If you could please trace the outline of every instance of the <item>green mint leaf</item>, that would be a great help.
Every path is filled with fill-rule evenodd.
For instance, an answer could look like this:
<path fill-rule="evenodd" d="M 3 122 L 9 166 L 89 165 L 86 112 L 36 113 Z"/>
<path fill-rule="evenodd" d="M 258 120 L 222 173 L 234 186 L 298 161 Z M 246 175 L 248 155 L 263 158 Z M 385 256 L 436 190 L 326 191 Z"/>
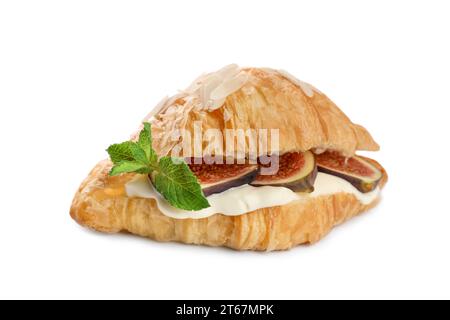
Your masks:
<path fill-rule="evenodd" d="M 144 127 L 139 136 L 138 145 L 144 150 L 146 155 L 148 159 L 155 153 L 152 147 L 152 142 L 151 127 L 150 123 L 146 122 L 145 124 L 144 122 Z"/>
<path fill-rule="evenodd" d="M 134 161 L 148 166 L 150 164 L 145 152 L 137 143 L 132 143 L 130 146 L 130 150 L 133 157 Z"/>
<path fill-rule="evenodd" d="M 158 169 L 154 172 L 153 179 L 155 187 L 172 206 L 186 210 L 200 210 L 210 206 L 202 191 L 195 175 L 190 170 L 186 163 L 166 156 L 161 158 L 159 161 Z"/>
<path fill-rule="evenodd" d="M 147 174 L 151 172 L 151 169 L 147 166 L 143 164 L 137 162 L 131 161 L 123 161 L 119 163 L 114 165 L 110 172 L 110 176 L 114 176 L 123 173 L 127 173 L 138 172 L 142 174 Z"/>
<path fill-rule="evenodd" d="M 150 123 L 144 123 L 144 127 L 140 133 L 138 141 L 134 142 L 130 141 L 119 144 L 113 144 L 107 150 L 114 165 L 110 172 L 111 176 L 127 173 L 152 174 L 152 181 L 156 189 L 172 206 L 186 210 L 200 210 L 210 206 L 202 191 L 201 187 L 196 177 L 191 171 L 183 159 L 167 157 L 162 157 L 159 161 L 156 153 L 152 146 L 152 142 L 151 127 Z"/>
<path fill-rule="evenodd" d="M 134 143 L 130 141 L 127 141 L 127 142 L 116 144 L 111 145 L 107 150 L 112 162 L 116 164 L 122 161 L 132 161 L 134 158 L 131 152 L 130 145 Z"/>

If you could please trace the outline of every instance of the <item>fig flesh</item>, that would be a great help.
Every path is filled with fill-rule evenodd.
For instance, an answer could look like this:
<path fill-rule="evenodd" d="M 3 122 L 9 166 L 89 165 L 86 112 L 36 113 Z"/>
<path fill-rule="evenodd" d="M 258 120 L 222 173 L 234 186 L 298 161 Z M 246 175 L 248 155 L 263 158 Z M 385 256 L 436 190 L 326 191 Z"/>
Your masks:
<path fill-rule="evenodd" d="M 317 169 L 314 154 L 309 151 L 305 152 L 292 152 L 281 155 L 278 159 L 279 162 L 278 171 L 271 175 L 258 175 L 251 185 L 256 186 L 276 186 L 289 188 L 295 192 L 310 192 L 314 191 L 314 183 L 317 173 Z"/>
<path fill-rule="evenodd" d="M 326 151 L 326 152 L 316 155 L 316 159 L 319 172 L 321 172 L 337 176 L 348 181 L 349 182 L 360 191 L 364 193 L 370 192 L 376 188 L 379 182 L 382 177 L 382 173 L 372 164 L 360 157 L 356 156 L 350 157 L 346 157 L 335 151 Z"/>
<path fill-rule="evenodd" d="M 210 164 L 202 163 L 200 164 L 188 164 L 191 170 L 197 178 L 202 188 L 204 195 L 207 196 L 225 191 L 231 188 L 247 184 L 254 180 L 259 171 L 259 165 L 243 164 Z"/>

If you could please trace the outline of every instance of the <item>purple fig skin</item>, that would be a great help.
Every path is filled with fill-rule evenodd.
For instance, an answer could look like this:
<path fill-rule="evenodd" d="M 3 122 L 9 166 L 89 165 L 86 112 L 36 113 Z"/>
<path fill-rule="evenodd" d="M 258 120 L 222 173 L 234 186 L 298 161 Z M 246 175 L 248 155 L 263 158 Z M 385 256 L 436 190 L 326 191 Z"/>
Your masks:
<path fill-rule="evenodd" d="M 352 184 L 355 188 L 359 190 L 360 192 L 365 193 L 372 191 L 376 188 L 378 184 L 381 179 L 377 179 L 370 182 L 365 181 L 357 177 L 345 174 L 345 172 L 341 171 L 334 170 L 320 165 L 318 165 L 318 169 L 320 173 L 321 172 L 332 175 L 336 176 L 345 180 Z"/>
<path fill-rule="evenodd" d="M 315 166 L 313 170 L 306 176 L 300 179 L 285 183 L 274 183 L 266 182 L 263 184 L 260 183 L 256 184 L 250 184 L 255 187 L 270 186 L 283 187 L 288 188 L 293 191 L 296 192 L 303 192 L 310 193 L 314 191 L 314 183 L 317 176 L 317 167 Z"/>
<path fill-rule="evenodd" d="M 317 169 L 315 157 L 314 157 L 310 158 L 313 162 L 312 166 L 312 170 L 304 176 L 297 178 L 296 179 L 296 175 L 299 171 L 292 172 L 292 180 L 287 182 L 277 182 L 278 179 L 275 176 L 272 181 L 265 180 L 264 182 L 254 182 L 252 185 L 256 187 L 267 186 L 285 187 L 295 192 L 303 192 L 310 193 L 314 191 L 314 183 L 317 176 Z"/>
<path fill-rule="evenodd" d="M 207 197 L 213 194 L 220 193 L 225 191 L 231 188 L 240 186 L 242 185 L 251 183 L 255 179 L 259 172 L 258 165 L 251 168 L 252 170 L 240 175 L 226 181 L 220 181 L 203 189 L 202 190 L 205 196 Z"/>
<path fill-rule="evenodd" d="M 301 179 L 287 183 L 282 184 L 278 184 L 275 186 L 285 187 L 290 189 L 295 192 L 305 192 L 310 193 L 314 191 L 314 183 L 318 173 L 317 166 L 314 166 L 314 170 L 305 177 Z"/>

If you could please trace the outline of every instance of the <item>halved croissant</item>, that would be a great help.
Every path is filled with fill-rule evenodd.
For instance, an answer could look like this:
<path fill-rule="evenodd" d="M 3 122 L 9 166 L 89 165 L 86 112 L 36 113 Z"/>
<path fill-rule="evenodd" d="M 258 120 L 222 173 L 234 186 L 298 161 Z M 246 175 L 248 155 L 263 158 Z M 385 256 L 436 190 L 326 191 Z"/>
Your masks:
<path fill-rule="evenodd" d="M 76 193 L 70 212 L 71 216 L 80 224 L 96 230 L 110 233 L 125 231 L 160 241 L 175 241 L 213 246 L 224 246 L 241 250 L 284 250 L 303 243 L 313 243 L 321 239 L 335 226 L 375 205 L 378 199 L 366 205 L 362 204 L 353 194 L 342 192 L 294 201 L 285 205 L 260 209 L 237 216 L 229 216 L 218 214 L 203 219 L 176 219 L 165 216 L 158 208 L 155 200 L 127 197 L 124 185 L 133 178 L 134 174 L 126 174 L 116 177 L 107 176 L 112 164 L 106 160 L 98 163 Z M 293 78 L 286 73 L 270 69 L 238 69 L 238 79 L 243 84 L 221 101 L 201 101 L 196 82 L 187 90 L 163 103 L 146 119 L 152 122 L 153 145 L 160 156 L 168 154 L 179 141 L 170 138 L 175 131 L 184 129 L 193 134 L 196 123 L 204 130 L 212 128 L 221 130 L 230 129 L 278 129 L 280 142 L 276 151 L 271 145 L 267 151 L 282 154 L 286 152 L 329 149 L 336 150 L 347 156 L 353 156 L 356 150 L 378 150 L 379 146 L 362 126 L 355 124 L 325 95 L 310 85 Z M 387 180 L 386 171 L 376 162 L 368 158 L 384 175 L 378 186 L 383 187 Z M 246 153 L 248 145 L 238 145 L 237 152 Z M 222 72 L 233 71 L 233 66 Z"/>

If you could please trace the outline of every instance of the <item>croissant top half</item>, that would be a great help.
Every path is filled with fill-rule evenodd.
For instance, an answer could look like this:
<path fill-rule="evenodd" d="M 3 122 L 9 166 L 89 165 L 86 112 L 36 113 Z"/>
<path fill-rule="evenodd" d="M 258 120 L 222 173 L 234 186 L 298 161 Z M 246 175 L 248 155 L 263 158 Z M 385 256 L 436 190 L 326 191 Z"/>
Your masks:
<path fill-rule="evenodd" d="M 380 148 L 365 128 L 352 122 L 328 97 L 312 86 L 295 78 L 286 72 L 271 69 L 251 68 L 241 69 L 235 65 L 230 65 L 214 73 L 204 75 L 197 79 L 190 87 L 171 98 L 164 99 L 144 120 L 152 122 L 153 145 L 160 155 L 166 155 L 178 147 L 180 153 L 187 146 L 183 143 L 184 135 L 180 132 L 186 132 L 194 136 L 195 127 L 204 133 L 209 129 L 218 129 L 222 132 L 228 129 L 279 129 L 279 144 L 277 150 L 268 145 L 269 153 L 277 152 L 304 151 L 312 149 L 331 149 L 339 151 L 348 156 L 352 156 L 356 150 L 376 151 Z M 235 150 L 246 153 L 249 149 L 248 139 L 245 145 L 237 145 Z M 203 147 L 208 142 L 204 141 Z"/>

